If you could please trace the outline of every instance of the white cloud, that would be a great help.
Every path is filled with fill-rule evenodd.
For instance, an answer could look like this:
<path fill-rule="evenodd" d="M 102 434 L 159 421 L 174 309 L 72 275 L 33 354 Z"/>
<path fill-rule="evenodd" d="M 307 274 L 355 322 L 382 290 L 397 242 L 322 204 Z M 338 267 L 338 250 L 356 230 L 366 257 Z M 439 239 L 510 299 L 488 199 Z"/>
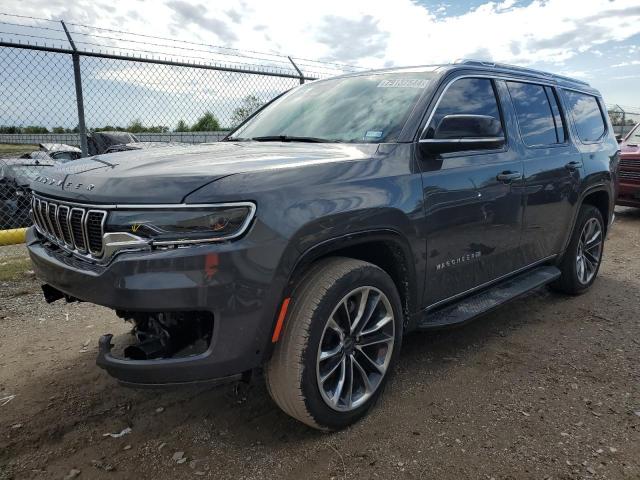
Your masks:
<path fill-rule="evenodd" d="M 295 0 L 241 0 L 225 4 L 174 0 L 163 3 L 135 2 L 128 0 L 115 0 L 105 3 L 82 0 L 71 3 L 66 0 L 5 0 L 5 11 L 67 19 L 71 22 L 87 23 L 150 35 L 167 36 L 212 44 L 226 44 L 237 48 L 284 53 L 300 57 L 350 61 L 366 67 L 379 67 L 391 63 L 398 65 L 446 62 L 480 53 L 494 60 L 527 64 L 544 61 L 559 63 L 606 42 L 624 40 L 640 32 L 640 6 L 636 0 L 583 0 L 578 3 L 565 0 L 535 0 L 527 6 L 519 6 L 512 0 L 486 3 L 462 15 L 443 17 L 437 6 L 432 11 L 409 0 L 325 0 L 321 2 L 302 2 Z M 331 41 L 332 35 L 344 43 L 340 49 Z"/>

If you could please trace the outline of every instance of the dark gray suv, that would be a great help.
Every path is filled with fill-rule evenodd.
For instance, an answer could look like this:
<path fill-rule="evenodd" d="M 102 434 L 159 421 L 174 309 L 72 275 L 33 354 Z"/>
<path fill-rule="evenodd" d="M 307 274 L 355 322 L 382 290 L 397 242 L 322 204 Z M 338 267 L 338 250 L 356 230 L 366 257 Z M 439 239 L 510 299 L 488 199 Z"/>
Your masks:
<path fill-rule="evenodd" d="M 61 166 L 34 181 L 32 210 L 35 226 L 28 231 L 28 248 L 47 300 L 88 301 L 111 308 L 133 324 L 132 335 L 101 337 L 98 364 L 125 385 L 153 385 L 236 379 L 263 370 L 271 396 L 285 412 L 315 428 L 333 431 L 361 419 L 379 396 L 399 354 L 403 335 L 417 329 L 430 329 L 462 323 L 545 283 L 568 294 L 581 294 L 594 282 L 602 257 L 604 239 L 612 219 L 619 149 L 599 93 L 581 81 L 510 66 L 467 61 L 451 65 L 407 68 L 358 73 L 304 84 L 269 102 L 220 143 L 133 151 L 78 160 Z"/>

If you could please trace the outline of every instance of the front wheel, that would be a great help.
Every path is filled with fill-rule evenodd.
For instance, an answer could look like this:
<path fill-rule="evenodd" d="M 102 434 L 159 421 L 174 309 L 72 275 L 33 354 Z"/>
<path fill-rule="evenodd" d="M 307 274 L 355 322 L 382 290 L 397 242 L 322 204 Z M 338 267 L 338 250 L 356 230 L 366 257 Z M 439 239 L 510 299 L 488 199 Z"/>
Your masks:
<path fill-rule="evenodd" d="M 399 353 L 402 335 L 402 311 L 400 298 L 394 283 L 387 273 L 371 263 L 345 258 L 330 258 L 313 268 L 296 291 L 284 327 L 284 332 L 266 369 L 266 378 L 269 391 L 275 402 L 289 415 L 315 428 L 323 430 L 337 430 L 352 424 L 365 415 L 380 395 Z"/>
<path fill-rule="evenodd" d="M 560 278 L 552 284 L 552 288 L 567 293 L 575 295 L 585 292 L 594 282 L 601 264 L 604 242 L 604 222 L 600 211 L 592 205 L 582 205 L 568 247 L 559 267 L 562 273 Z"/>

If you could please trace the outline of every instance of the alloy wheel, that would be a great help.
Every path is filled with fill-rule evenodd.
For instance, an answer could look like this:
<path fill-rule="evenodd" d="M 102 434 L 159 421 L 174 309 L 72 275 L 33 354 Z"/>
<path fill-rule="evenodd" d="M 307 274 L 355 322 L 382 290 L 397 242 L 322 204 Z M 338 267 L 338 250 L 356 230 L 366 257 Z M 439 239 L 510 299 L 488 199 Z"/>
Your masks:
<path fill-rule="evenodd" d="M 579 282 L 584 285 L 588 284 L 596 274 L 601 258 L 602 253 L 603 233 L 600 223 L 596 218 L 590 218 L 585 224 L 582 230 L 579 241 L 576 258 L 576 271 Z"/>
<path fill-rule="evenodd" d="M 366 402 L 378 389 L 387 371 L 393 352 L 395 337 L 395 325 L 393 309 L 389 300 L 385 294 L 375 287 L 366 286 L 357 288 L 348 293 L 336 306 L 328 319 L 321 338 L 316 365 L 317 382 L 322 398 L 330 408 L 340 411 L 352 411 Z"/>

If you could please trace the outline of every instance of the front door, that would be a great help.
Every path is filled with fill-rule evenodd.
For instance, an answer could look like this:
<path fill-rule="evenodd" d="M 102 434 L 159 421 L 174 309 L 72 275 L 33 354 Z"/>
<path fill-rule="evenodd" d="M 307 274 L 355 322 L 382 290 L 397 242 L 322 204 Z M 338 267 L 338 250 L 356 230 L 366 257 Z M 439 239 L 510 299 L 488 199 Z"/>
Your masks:
<path fill-rule="evenodd" d="M 522 161 L 512 147 L 497 96 L 494 80 L 486 78 L 465 78 L 455 79 L 445 87 L 425 130 L 424 138 L 429 138 L 446 115 L 477 115 L 490 116 L 500 120 L 503 132 L 507 139 L 505 145 L 498 148 L 489 144 L 485 149 L 474 144 L 474 150 L 440 154 L 426 154 L 419 150 L 423 181 L 427 251 L 425 293 L 425 307 L 434 306 L 514 271 L 523 265 L 519 251 L 523 212 Z"/>

